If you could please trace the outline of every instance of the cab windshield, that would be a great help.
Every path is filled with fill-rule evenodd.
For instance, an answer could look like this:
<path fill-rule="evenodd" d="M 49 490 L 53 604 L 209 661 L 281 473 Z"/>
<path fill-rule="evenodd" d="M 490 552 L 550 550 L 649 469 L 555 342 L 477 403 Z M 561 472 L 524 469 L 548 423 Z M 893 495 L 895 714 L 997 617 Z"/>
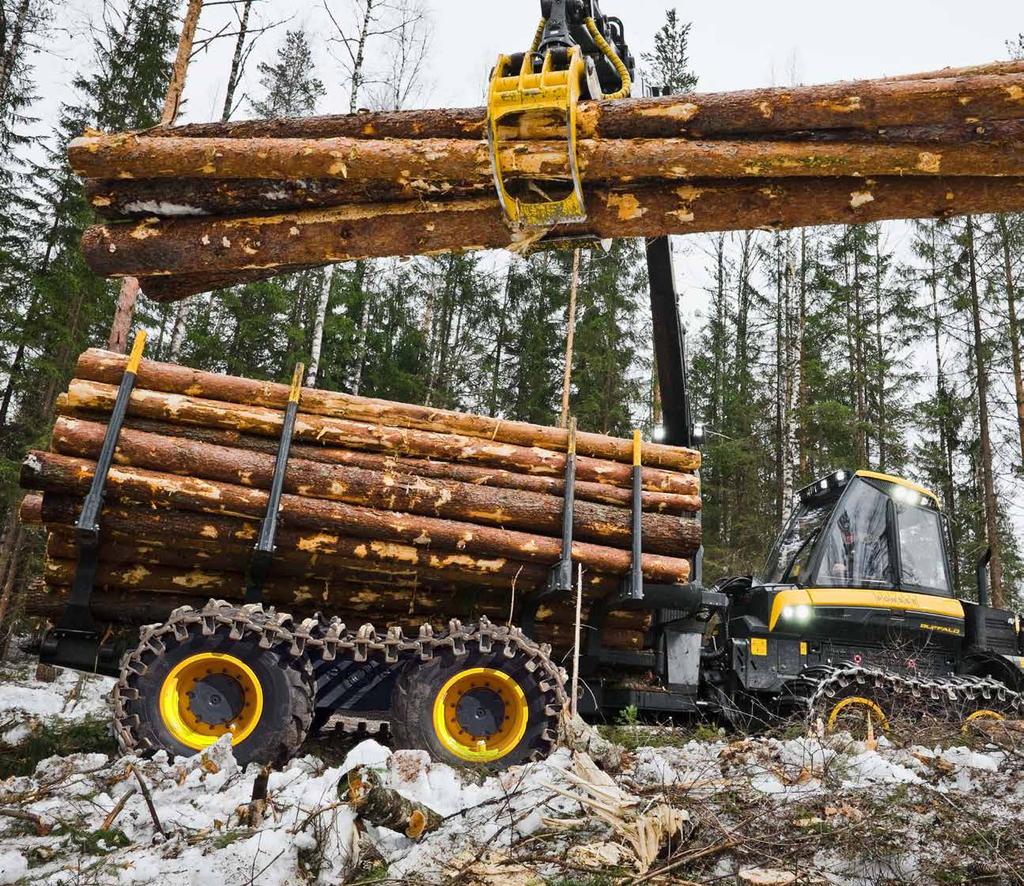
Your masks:
<path fill-rule="evenodd" d="M 929 500 L 911 488 L 885 480 L 857 478 L 844 489 L 801 502 L 770 556 L 761 580 L 766 584 L 794 583 L 805 586 L 901 589 L 952 597 L 952 587 L 944 547 L 942 517 Z"/>

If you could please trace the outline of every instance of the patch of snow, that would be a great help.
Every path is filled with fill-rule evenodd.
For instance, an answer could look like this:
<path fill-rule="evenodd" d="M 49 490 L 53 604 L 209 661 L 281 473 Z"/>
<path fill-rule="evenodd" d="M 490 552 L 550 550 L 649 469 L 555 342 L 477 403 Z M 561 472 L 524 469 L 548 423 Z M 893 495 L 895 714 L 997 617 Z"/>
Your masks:
<path fill-rule="evenodd" d="M 28 869 L 28 863 L 25 857 L 17 850 L 0 851 L 0 883 L 4 886 L 16 883 L 27 875 Z"/>

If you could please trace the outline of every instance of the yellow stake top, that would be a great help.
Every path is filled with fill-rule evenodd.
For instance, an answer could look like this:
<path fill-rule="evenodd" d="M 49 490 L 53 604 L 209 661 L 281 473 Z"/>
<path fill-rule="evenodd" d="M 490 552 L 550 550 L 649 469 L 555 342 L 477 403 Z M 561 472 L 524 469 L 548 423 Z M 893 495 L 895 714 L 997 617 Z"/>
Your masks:
<path fill-rule="evenodd" d="M 127 363 L 126 372 L 134 374 L 137 374 L 143 356 L 143 352 L 147 341 L 147 334 L 144 330 L 140 330 L 137 334 L 133 343 L 132 350 Z"/>
<path fill-rule="evenodd" d="M 640 467 L 642 464 L 642 436 L 641 431 L 638 429 L 633 432 L 633 463 L 634 467 Z"/>
<path fill-rule="evenodd" d="M 302 387 L 302 380 L 305 368 L 304 364 L 300 362 L 296 364 L 293 374 L 289 396 L 289 402 L 298 403 L 300 399 Z"/>

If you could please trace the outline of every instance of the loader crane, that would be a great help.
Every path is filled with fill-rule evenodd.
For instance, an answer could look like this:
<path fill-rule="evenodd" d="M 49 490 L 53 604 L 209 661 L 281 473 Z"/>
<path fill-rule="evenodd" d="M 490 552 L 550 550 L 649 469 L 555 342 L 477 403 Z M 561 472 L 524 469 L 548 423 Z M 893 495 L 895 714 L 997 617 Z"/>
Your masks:
<path fill-rule="evenodd" d="M 978 564 L 978 602 L 957 599 L 951 577 L 947 532 L 937 497 L 912 481 L 867 470 L 837 470 L 800 490 L 793 517 L 778 537 L 763 572 L 704 584 L 701 549 L 689 556 L 688 581 L 650 581 L 643 573 L 641 441 L 633 449 L 631 567 L 593 608 L 580 654 L 581 712 L 597 719 L 631 705 L 644 714 L 717 716 L 746 729 L 788 714 L 821 718 L 825 726 L 871 736 L 886 729 L 901 699 L 959 723 L 1021 716 L 1024 666 L 1020 616 L 988 605 L 986 559 Z M 281 763 L 333 720 L 351 728 L 386 725 L 398 747 L 426 748 L 435 758 L 459 765 L 499 767 L 541 757 L 552 749 L 566 703 L 565 676 L 550 648 L 533 640 L 540 609 L 574 595 L 575 437 L 566 440 L 561 555 L 540 591 L 517 599 L 508 625 L 463 620 L 457 608 L 443 632 L 426 625 L 413 637 L 398 628 L 347 627 L 328 612 L 301 620 L 263 606 L 265 581 L 274 568 L 279 510 L 297 416 L 302 409 L 301 368 L 287 394 L 270 492 L 238 605 L 221 601 L 169 611 L 125 647 L 92 615 L 107 482 L 139 372 L 145 374 L 141 339 L 125 369 L 78 525 L 79 561 L 68 605 L 38 650 L 44 662 L 117 676 L 114 729 L 124 750 L 189 754 L 230 733 L 240 762 Z M 575 160 L 575 111 L 580 99 L 630 94 L 634 65 L 621 20 L 602 14 L 598 0 L 542 0 L 543 21 L 528 51 L 500 58 L 491 78 L 487 129 L 495 184 L 509 226 L 531 244 L 558 244 L 557 224 L 586 217 L 586 197 Z M 647 243 L 655 355 L 662 401 L 664 441 L 674 447 L 699 447 L 702 434 L 690 410 L 685 347 L 668 238 Z M 497 150 L 508 136 L 501 123 L 527 114 L 564 121 L 568 174 L 561 180 L 506 182 Z M 653 613 L 642 649 L 612 649 L 605 644 L 609 612 Z M 26 477 L 39 470 L 29 459 Z"/>

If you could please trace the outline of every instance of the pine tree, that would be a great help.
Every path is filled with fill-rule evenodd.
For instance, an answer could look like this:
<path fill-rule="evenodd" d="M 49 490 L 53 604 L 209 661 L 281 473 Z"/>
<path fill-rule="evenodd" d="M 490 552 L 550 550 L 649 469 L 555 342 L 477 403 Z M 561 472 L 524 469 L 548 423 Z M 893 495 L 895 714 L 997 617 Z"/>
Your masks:
<path fill-rule="evenodd" d="M 314 112 L 320 99 L 326 95 L 326 89 L 322 81 L 312 74 L 315 66 L 309 40 L 303 29 L 288 30 L 274 62 L 261 62 L 258 67 L 262 97 L 250 102 L 252 110 L 258 117 L 268 119 L 285 116 L 305 116 Z"/>
<path fill-rule="evenodd" d="M 641 54 L 642 61 L 648 66 L 643 70 L 650 87 L 661 90 L 663 94 L 675 94 L 693 91 L 699 78 L 689 70 L 688 42 L 691 23 L 682 23 L 679 19 L 676 8 L 666 10 L 666 22 L 655 35 L 653 52 Z"/>

